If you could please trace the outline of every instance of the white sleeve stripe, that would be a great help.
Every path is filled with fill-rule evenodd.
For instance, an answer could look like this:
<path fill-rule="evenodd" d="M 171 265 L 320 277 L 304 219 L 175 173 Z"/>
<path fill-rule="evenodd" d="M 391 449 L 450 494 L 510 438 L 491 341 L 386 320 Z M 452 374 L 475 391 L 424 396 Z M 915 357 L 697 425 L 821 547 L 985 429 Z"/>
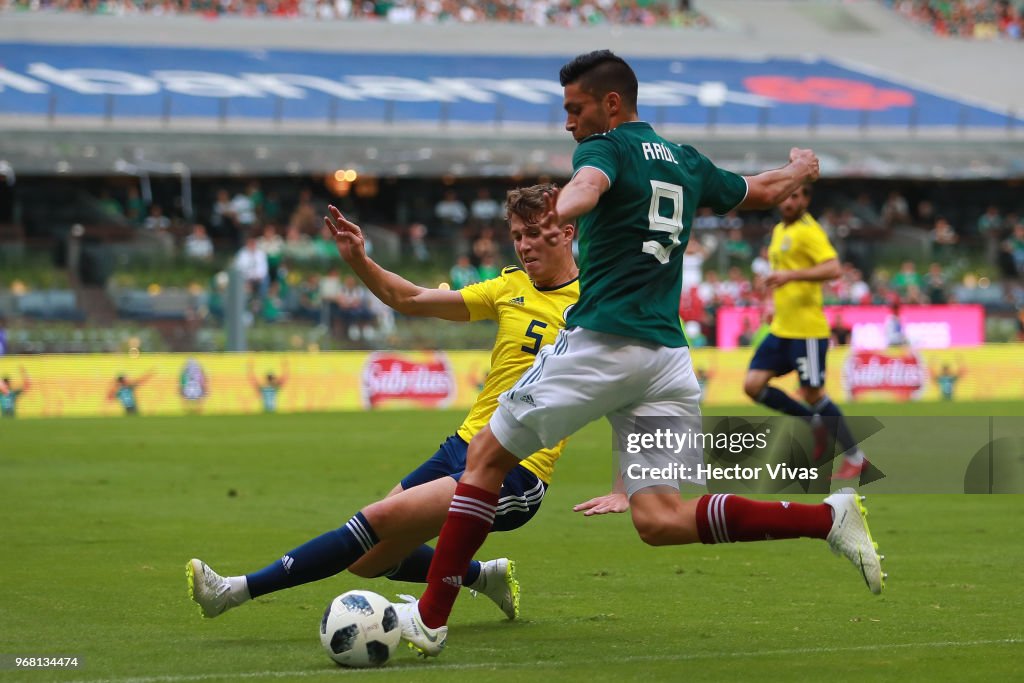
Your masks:
<path fill-rule="evenodd" d="M 608 180 L 609 186 L 612 184 L 611 180 L 607 173 L 602 169 L 598 167 L 591 165 L 585 165 L 573 172 L 573 179 L 583 168 L 592 168 L 602 173 L 606 178 Z"/>
<path fill-rule="evenodd" d="M 716 215 L 724 215 L 728 213 L 733 210 L 736 210 L 746 199 L 749 193 L 749 182 L 745 176 L 740 176 L 743 180 L 745 184 L 745 189 L 744 194 L 740 201 L 736 203 L 733 207 L 726 211 Z"/>

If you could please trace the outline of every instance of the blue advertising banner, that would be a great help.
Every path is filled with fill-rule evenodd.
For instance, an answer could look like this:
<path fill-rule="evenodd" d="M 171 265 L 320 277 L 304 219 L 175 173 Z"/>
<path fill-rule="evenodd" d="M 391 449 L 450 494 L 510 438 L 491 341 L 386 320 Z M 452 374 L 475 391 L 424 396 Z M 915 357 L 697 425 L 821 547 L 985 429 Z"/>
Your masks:
<path fill-rule="evenodd" d="M 436 121 L 558 123 L 562 118 L 558 69 L 572 55 L 531 57 L 328 53 L 287 50 L 192 49 L 138 46 L 109 47 L 0 43 L 0 114 L 41 115 L 53 112 L 63 115 L 134 117 L 243 117 L 290 120 Z M 962 126 L 989 128 L 1014 125 L 1003 112 L 822 59 L 768 59 L 759 61 L 713 58 L 630 58 L 641 83 L 641 117 L 662 124 L 764 125 L 777 127 L 838 126 Z"/>

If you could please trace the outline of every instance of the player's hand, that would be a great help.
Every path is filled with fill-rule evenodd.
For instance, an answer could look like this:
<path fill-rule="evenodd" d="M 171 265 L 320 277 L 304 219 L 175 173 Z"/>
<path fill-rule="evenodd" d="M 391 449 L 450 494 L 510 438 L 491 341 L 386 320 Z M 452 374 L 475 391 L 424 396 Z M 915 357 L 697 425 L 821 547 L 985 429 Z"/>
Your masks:
<path fill-rule="evenodd" d="M 613 513 L 621 513 L 626 512 L 629 508 L 629 502 L 627 496 L 623 493 L 612 493 L 594 498 L 574 506 L 572 511 L 583 512 L 584 516 L 589 516 Z"/>
<path fill-rule="evenodd" d="M 557 246 L 563 237 L 563 231 L 557 208 L 557 202 L 559 195 L 559 189 L 555 188 L 544 193 L 546 211 L 539 219 L 537 224 L 543 237 L 547 243 L 553 246 Z"/>
<path fill-rule="evenodd" d="M 330 216 L 324 216 L 325 225 L 330 229 L 335 239 L 339 254 L 348 263 L 356 262 L 366 259 L 365 242 L 360 227 L 347 220 L 335 206 L 328 205 Z"/>
<path fill-rule="evenodd" d="M 769 273 L 765 278 L 764 283 L 769 290 L 777 288 L 791 281 L 792 277 L 788 271 L 777 271 Z"/>
<path fill-rule="evenodd" d="M 790 152 L 790 163 L 803 166 L 807 175 L 806 180 L 813 182 L 819 179 L 820 173 L 820 167 L 819 160 L 812 150 L 793 147 Z"/>

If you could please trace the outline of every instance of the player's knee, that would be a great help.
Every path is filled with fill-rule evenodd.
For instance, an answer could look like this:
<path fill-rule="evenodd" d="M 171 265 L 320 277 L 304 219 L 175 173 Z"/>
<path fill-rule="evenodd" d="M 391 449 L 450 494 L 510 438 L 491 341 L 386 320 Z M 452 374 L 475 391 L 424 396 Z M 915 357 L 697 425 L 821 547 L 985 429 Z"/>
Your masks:
<path fill-rule="evenodd" d="M 676 544 L 680 542 L 680 530 L 678 526 L 678 515 L 675 510 L 649 510 L 645 512 L 638 510 L 634 510 L 633 519 L 634 526 L 639 536 L 644 543 L 653 546 L 660 546 Z"/>
<path fill-rule="evenodd" d="M 674 531 L 673 525 L 662 520 L 658 519 L 647 519 L 643 520 L 634 520 L 635 527 L 641 540 L 645 543 L 652 546 L 661 546 L 673 544 Z"/>
<path fill-rule="evenodd" d="M 466 474 L 463 478 L 475 483 L 484 483 L 488 485 L 500 484 L 504 478 L 520 461 L 503 449 L 493 436 L 488 434 L 490 441 L 485 443 L 484 447 L 472 449 L 467 457 Z"/>
<path fill-rule="evenodd" d="M 391 528 L 399 516 L 399 512 L 394 503 L 393 498 L 386 498 L 365 506 L 361 511 L 367 521 L 379 537 L 383 531 Z"/>
<path fill-rule="evenodd" d="M 748 375 L 745 379 L 743 388 L 745 393 L 753 400 L 757 401 L 766 384 L 765 381 L 758 377 Z"/>

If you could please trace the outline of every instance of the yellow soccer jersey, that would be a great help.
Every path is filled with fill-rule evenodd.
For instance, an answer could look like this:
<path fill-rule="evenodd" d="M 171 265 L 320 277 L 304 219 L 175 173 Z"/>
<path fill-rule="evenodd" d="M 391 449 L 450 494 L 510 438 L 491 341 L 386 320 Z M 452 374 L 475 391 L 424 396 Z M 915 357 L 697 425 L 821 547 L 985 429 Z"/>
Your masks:
<path fill-rule="evenodd" d="M 794 281 L 774 289 L 774 316 L 769 330 L 774 336 L 785 338 L 826 338 L 830 336 L 830 329 L 823 310 L 822 284 L 818 282 Z M 772 271 L 782 271 L 807 268 L 838 257 L 824 231 L 813 217 L 806 213 L 790 226 L 780 222 L 774 228 L 768 252 Z"/>
<path fill-rule="evenodd" d="M 541 347 L 553 343 L 559 331 L 564 328 L 567 311 L 579 299 L 579 285 L 576 279 L 554 288 L 536 288 L 523 270 L 513 265 L 503 269 L 499 277 L 460 289 L 472 321 L 488 319 L 498 321 L 498 329 L 491 357 L 491 368 L 484 385 L 466 419 L 457 434 L 467 442 L 489 421 L 498 404 L 498 395 L 512 387 L 533 363 Z M 565 445 L 565 439 L 553 448 L 540 450 L 524 460 L 521 464 L 549 484 L 555 464 Z"/>

